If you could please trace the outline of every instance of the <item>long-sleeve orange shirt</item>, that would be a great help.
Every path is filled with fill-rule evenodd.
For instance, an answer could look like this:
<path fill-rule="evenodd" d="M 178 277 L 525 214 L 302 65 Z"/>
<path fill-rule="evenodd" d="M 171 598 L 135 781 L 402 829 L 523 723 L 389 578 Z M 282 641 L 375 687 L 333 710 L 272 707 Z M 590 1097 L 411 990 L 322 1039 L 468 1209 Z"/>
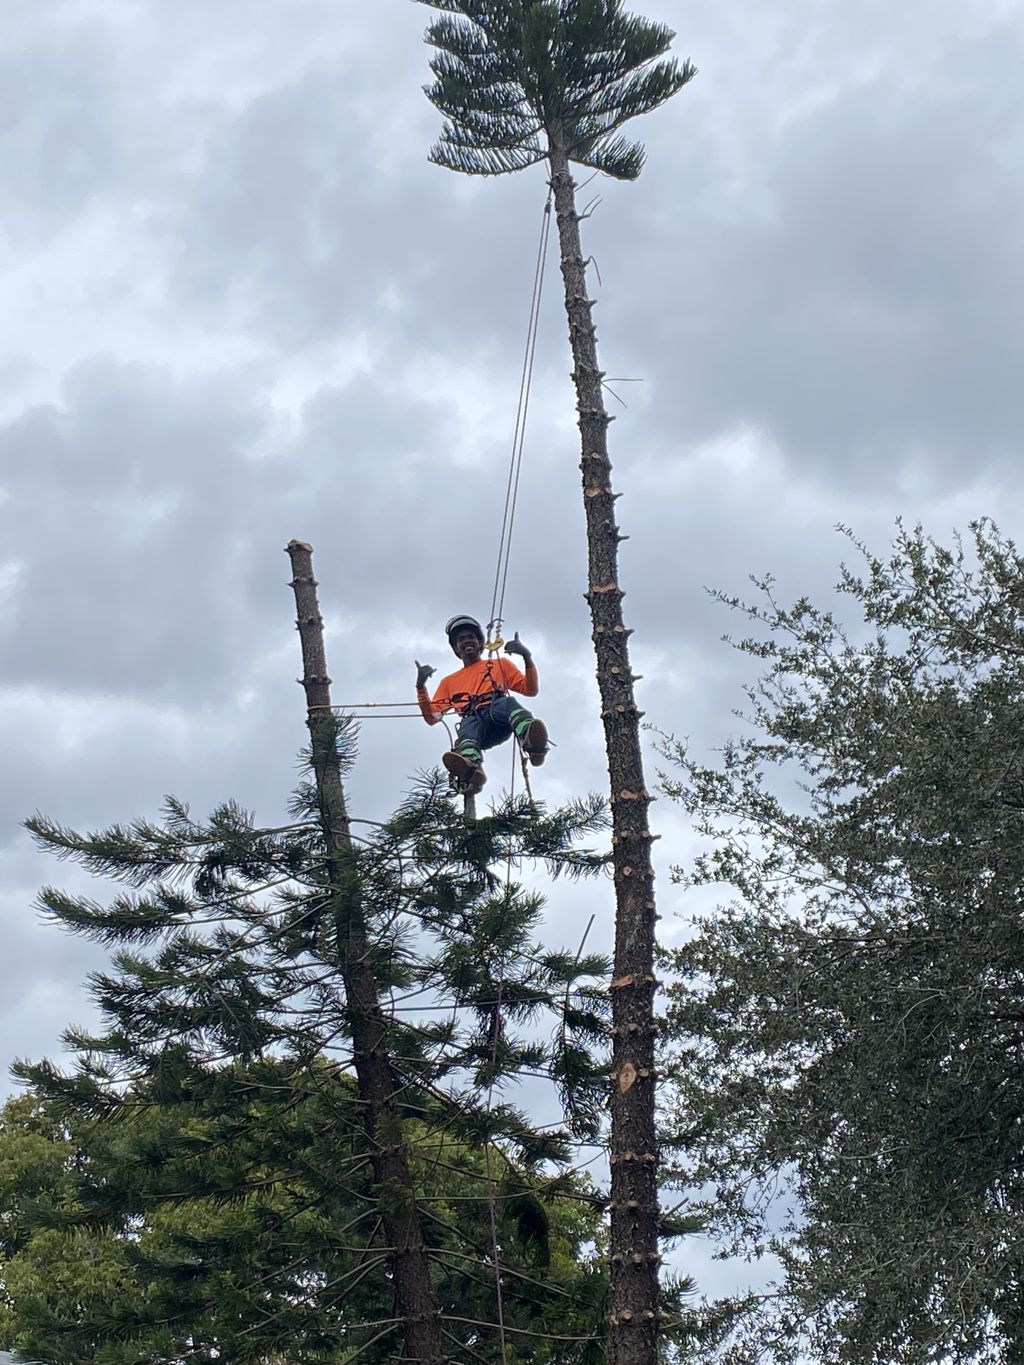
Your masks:
<path fill-rule="evenodd" d="M 417 697 L 421 712 L 428 723 L 433 724 L 438 716 L 453 709 L 461 715 L 467 710 L 473 697 L 479 699 L 478 704 L 489 704 L 492 694 L 514 691 L 530 698 L 539 693 L 539 680 L 536 667 L 531 661 L 524 674 L 514 667 L 508 658 L 501 656 L 491 659 L 482 659 L 442 679 L 431 701 L 423 689 Z"/>

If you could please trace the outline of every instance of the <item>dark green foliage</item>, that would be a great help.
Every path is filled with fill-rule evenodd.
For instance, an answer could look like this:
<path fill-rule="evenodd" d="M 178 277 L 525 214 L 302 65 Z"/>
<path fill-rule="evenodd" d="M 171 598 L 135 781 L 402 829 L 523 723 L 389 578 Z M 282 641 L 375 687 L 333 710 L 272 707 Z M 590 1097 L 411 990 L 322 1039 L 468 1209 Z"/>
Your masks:
<path fill-rule="evenodd" d="M 18 1340 L 50 1359 L 125 1365 L 145 1346 L 150 1361 L 263 1361 L 282 1350 L 290 1361 L 390 1358 L 396 1341 L 380 1214 L 409 1192 L 374 1180 L 361 1104 L 351 1079 L 351 1017 L 339 970 L 356 907 L 366 927 L 398 1104 L 374 1140 L 408 1149 L 449 1344 L 494 1354 L 496 1315 L 490 1215 L 493 1202 L 504 1264 L 506 1324 L 534 1348 L 548 1326 L 563 1337 L 557 1358 L 573 1359 L 601 1329 L 587 1317 L 604 1275 L 581 1249 L 597 1232 L 602 1203 L 572 1170 L 577 1138 L 594 1135 L 607 1085 L 605 960 L 551 949 L 536 938 L 542 902 L 516 879 L 523 864 L 543 862 L 555 876 L 601 872 L 608 856 L 580 845 L 606 826 L 602 803 L 592 798 L 549 813 L 520 800 L 468 826 L 439 779 L 430 776 L 400 807 L 328 866 L 313 788 L 298 794 L 293 825 L 265 831 L 232 802 L 201 823 L 179 801 L 167 801 L 163 818 L 81 836 L 38 816 L 28 824 L 40 844 L 130 888 L 104 904 L 47 888 L 42 907 L 57 923 L 111 947 L 111 967 L 90 979 L 104 1028 L 66 1033 L 78 1065 L 67 1075 L 46 1061 L 17 1068 L 75 1140 L 59 1196 L 30 1212 L 40 1231 L 32 1254 L 64 1264 L 72 1246 L 99 1246 L 110 1275 L 70 1313 L 59 1286 L 17 1304 Z M 566 1103 L 565 1126 L 537 1128 L 507 1092 L 519 1079 L 536 1076 L 556 1083 Z"/>
<path fill-rule="evenodd" d="M 248 815 L 229 803 L 200 826 L 173 800 L 164 821 L 78 836 L 36 816 L 28 825 L 41 844 L 138 888 L 104 906 L 48 888 L 42 894 L 43 909 L 63 925 L 116 948 L 112 970 L 92 977 L 93 995 L 111 1026 L 97 1037 L 71 1032 L 67 1042 L 84 1055 L 77 1074 L 101 1092 L 103 1077 L 129 1073 L 164 1088 L 188 1085 L 190 1067 L 220 1058 L 251 1061 L 280 1046 L 313 1056 L 331 1047 L 344 1056 L 347 1005 L 334 967 L 346 920 L 346 893 L 330 889 L 315 820 L 274 831 L 255 830 Z M 468 828 L 455 814 L 440 784 L 431 780 L 386 824 L 377 827 L 351 854 L 350 887 L 358 888 L 372 933 L 375 974 L 394 1017 L 392 1026 L 397 1062 L 415 1105 L 418 1086 L 432 1087 L 442 1076 L 480 1085 L 487 1068 L 507 1078 L 523 1065 L 546 1066 L 551 1049 L 517 1033 L 548 1008 L 588 1047 L 598 1041 L 603 1029 L 603 991 L 584 984 L 607 969 L 602 959 L 550 952 L 529 941 L 541 901 L 505 875 L 523 859 L 546 859 L 551 866 L 578 875 L 599 870 L 605 857 L 572 847 L 571 840 L 601 827 L 605 818 L 597 801 L 537 816 L 521 801 Z M 47 1084 L 87 1099 L 76 1080 L 47 1075 Z M 501 1006 L 501 1038 L 496 1035 L 495 1012 Z M 600 1069 L 592 1070 L 588 1083 L 600 1084 Z"/>
<path fill-rule="evenodd" d="M 758 629 L 738 646 L 762 662 L 765 674 L 749 692 L 751 732 L 726 746 L 721 768 L 705 767 L 678 744 L 665 748 L 685 774 L 665 783 L 712 843 L 680 876 L 694 885 L 725 883 L 737 898 L 671 958 L 683 981 L 674 990 L 671 1023 L 676 1044 L 674 1125 L 682 1178 L 715 1188 L 706 1210 L 735 1252 L 775 1251 L 784 1267 L 779 1297 L 751 1310 L 751 1328 L 730 1359 L 774 1359 L 898 1363 L 1024 1360 L 1021 1290 L 1024 1270 L 1024 749 L 1024 560 L 990 523 L 978 523 L 970 546 L 947 550 L 902 528 L 888 561 L 866 553 L 862 577 L 845 568 L 838 589 L 863 617 L 850 629 L 805 599 L 783 608 L 767 579 L 754 606 L 725 598 Z"/>
<path fill-rule="evenodd" d="M 12 1101 L 0 1115 L 0 1193 L 8 1222 L 3 1242 L 6 1308 L 0 1306 L 0 1338 L 43 1361 L 124 1365 L 143 1359 L 198 1364 L 215 1358 L 236 1363 L 342 1361 L 362 1345 L 371 1361 L 393 1355 L 393 1335 L 369 1345 L 392 1298 L 378 1229 L 382 1192 L 374 1190 L 361 1144 L 361 1123 L 355 1088 L 348 1075 L 325 1063 L 301 1070 L 282 1062 L 263 1066 L 257 1079 L 233 1067 L 219 1075 L 221 1093 L 209 1101 L 155 1106 L 146 1090 L 128 1091 L 116 1116 L 70 1128 L 34 1096 Z M 445 1134 L 430 1112 L 411 1130 L 418 1156 L 417 1187 L 426 1207 L 438 1297 L 454 1342 L 468 1340 L 493 1351 L 493 1330 L 468 1330 L 462 1319 L 491 1320 L 494 1294 L 488 1191 L 493 1190 L 503 1262 L 507 1325 L 527 1331 L 586 1338 L 591 1306 L 604 1280 L 599 1261 L 584 1245 L 599 1234 L 600 1203 L 585 1178 L 570 1173 L 554 1181 L 513 1166 L 501 1150 L 466 1147 Z M 511 1353 L 511 1360 L 564 1358 L 559 1347 Z"/>
<path fill-rule="evenodd" d="M 662 104 L 694 76 L 693 67 L 665 57 L 674 35 L 664 26 L 625 12 L 619 0 L 419 0 L 444 14 L 429 25 L 425 40 L 437 49 L 430 66 L 436 80 L 425 91 L 446 120 L 441 138 L 430 154 L 434 162 L 465 173 L 491 175 L 520 170 L 547 158 L 552 142 L 574 161 L 620 179 L 635 179 L 643 165 L 643 147 L 617 134 L 623 123 Z"/>

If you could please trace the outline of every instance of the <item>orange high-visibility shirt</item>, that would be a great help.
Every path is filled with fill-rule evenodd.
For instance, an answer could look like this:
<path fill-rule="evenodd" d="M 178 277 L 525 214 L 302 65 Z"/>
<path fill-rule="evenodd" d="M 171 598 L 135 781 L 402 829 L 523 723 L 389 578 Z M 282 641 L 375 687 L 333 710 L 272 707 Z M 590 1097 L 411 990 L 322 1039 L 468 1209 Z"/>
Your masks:
<path fill-rule="evenodd" d="M 461 715 L 466 711 L 472 698 L 480 698 L 480 704 L 488 704 L 495 693 L 514 691 L 529 697 L 536 696 L 540 690 L 536 666 L 530 663 L 524 676 L 506 657 L 498 657 L 490 660 L 482 659 L 442 679 L 435 692 L 430 708 L 433 715 L 440 715 L 453 709 Z"/>

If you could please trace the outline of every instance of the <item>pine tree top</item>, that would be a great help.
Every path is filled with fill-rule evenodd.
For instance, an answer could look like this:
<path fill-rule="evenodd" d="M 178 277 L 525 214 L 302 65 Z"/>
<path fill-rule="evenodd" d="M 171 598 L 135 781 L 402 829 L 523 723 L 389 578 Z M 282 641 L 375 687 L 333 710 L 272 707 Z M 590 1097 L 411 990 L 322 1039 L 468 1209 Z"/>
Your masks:
<path fill-rule="evenodd" d="M 447 121 L 429 156 L 435 163 L 469 174 L 494 175 L 524 169 L 558 150 L 571 160 L 619 179 L 634 180 L 644 165 L 643 145 L 618 135 L 622 124 L 663 104 L 696 74 L 692 64 L 665 56 L 675 35 L 667 26 L 624 11 L 620 0 L 418 0 L 444 13 L 429 24 L 425 38 L 437 50 L 430 63 L 435 81 L 424 90 Z"/>

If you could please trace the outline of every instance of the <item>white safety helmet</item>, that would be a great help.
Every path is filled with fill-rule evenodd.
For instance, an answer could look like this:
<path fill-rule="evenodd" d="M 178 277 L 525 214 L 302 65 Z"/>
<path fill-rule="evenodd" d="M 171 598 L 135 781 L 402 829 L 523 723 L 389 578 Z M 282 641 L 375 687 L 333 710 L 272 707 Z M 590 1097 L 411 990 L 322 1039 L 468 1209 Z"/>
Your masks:
<path fill-rule="evenodd" d="M 460 629 L 471 629 L 477 636 L 482 647 L 485 642 L 485 635 L 482 627 L 476 619 L 466 615 L 457 615 L 449 620 L 445 628 L 445 632 L 453 652 L 459 656 L 454 644 L 453 637 Z"/>

